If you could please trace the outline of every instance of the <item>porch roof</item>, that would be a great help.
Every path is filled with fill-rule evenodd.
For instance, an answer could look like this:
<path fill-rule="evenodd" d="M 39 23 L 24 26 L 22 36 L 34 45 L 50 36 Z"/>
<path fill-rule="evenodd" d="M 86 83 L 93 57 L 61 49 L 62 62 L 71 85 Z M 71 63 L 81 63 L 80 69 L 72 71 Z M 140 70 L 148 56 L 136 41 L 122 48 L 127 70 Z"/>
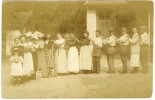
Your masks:
<path fill-rule="evenodd" d="M 127 4 L 129 0 L 105 0 L 97 1 L 93 1 L 87 0 L 85 3 L 85 5 L 114 5 Z M 132 0 L 130 0 L 130 1 L 131 1 Z"/>

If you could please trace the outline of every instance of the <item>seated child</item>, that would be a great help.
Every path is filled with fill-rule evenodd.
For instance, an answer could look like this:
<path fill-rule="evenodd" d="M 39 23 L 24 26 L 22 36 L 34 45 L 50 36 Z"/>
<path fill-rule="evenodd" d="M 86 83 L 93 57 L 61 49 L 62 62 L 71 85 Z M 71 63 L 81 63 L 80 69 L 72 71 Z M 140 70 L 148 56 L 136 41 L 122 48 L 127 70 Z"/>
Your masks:
<path fill-rule="evenodd" d="M 36 79 L 42 79 L 41 69 L 39 68 L 36 73 Z"/>

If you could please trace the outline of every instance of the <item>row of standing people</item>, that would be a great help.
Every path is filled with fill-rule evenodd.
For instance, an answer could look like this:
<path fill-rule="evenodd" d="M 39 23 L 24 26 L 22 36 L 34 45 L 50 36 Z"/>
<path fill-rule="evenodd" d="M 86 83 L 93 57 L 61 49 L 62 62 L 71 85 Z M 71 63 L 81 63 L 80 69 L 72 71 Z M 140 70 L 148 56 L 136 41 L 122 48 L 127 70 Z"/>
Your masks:
<path fill-rule="evenodd" d="M 36 73 L 40 71 L 43 77 L 48 77 L 51 73 L 53 71 L 59 74 L 65 74 L 69 72 L 76 73 L 78 73 L 80 68 L 79 69 L 79 67 L 82 63 L 83 62 L 85 65 L 82 66 L 85 68 L 81 68 L 82 69 L 86 69 L 90 70 L 92 69 L 84 66 L 87 65 L 82 60 L 80 64 L 79 62 L 79 58 L 78 51 L 75 45 L 77 42 L 77 41 L 74 35 L 72 34 L 70 34 L 70 36 L 67 41 L 67 37 L 66 36 L 66 40 L 62 38 L 62 35 L 61 34 L 57 34 L 57 40 L 51 40 L 51 36 L 49 35 L 48 35 L 45 37 L 42 36 L 40 37 L 37 36 L 32 34 L 30 36 L 29 32 L 30 33 L 29 31 L 27 35 L 27 33 L 23 35 L 23 34 L 18 37 L 17 36 L 14 40 L 15 44 L 12 48 L 11 54 L 12 54 L 10 59 L 11 63 L 11 74 L 17 82 L 15 83 L 19 83 L 25 81 L 25 80 L 34 79 L 36 78 Z M 85 41 L 85 39 L 81 39 L 83 40 L 78 43 L 82 45 L 82 46 L 87 45 L 89 45 L 89 41 Z M 66 47 L 69 47 L 68 51 L 66 48 Z M 90 56 L 88 57 L 91 57 L 91 53 L 89 54 Z M 81 57 L 85 57 L 84 60 L 87 57 L 83 56 Z M 86 52 L 87 52 L 87 50 L 83 50 Z M 86 53 L 82 53 L 80 54 L 84 54 Z M 90 66 L 91 62 L 88 66 Z M 68 44 L 67 42 L 68 40 Z"/>
<path fill-rule="evenodd" d="M 121 58 L 123 65 L 123 69 L 122 73 L 126 73 L 128 69 L 127 62 L 127 56 L 129 48 L 129 44 L 131 43 L 131 64 L 130 66 L 134 67 L 132 72 L 134 73 L 138 72 L 139 62 L 140 59 L 145 73 L 148 71 L 148 51 L 149 37 L 147 33 L 146 32 L 146 28 L 144 25 L 141 29 L 142 33 L 140 37 L 136 29 L 137 28 L 133 28 L 133 37 L 130 39 L 129 35 L 127 34 L 127 30 L 126 28 L 122 28 L 122 35 L 119 39 L 114 36 L 114 32 L 113 30 L 109 30 L 110 35 L 107 39 L 103 39 L 100 35 L 100 31 L 96 31 L 96 38 L 94 39 L 90 38 L 88 32 L 84 32 L 83 37 L 82 39 L 78 39 L 72 34 L 65 35 L 63 39 L 61 34 L 57 34 L 57 40 L 55 41 L 51 40 L 50 34 L 49 36 L 48 34 L 45 40 L 43 37 L 36 37 L 21 35 L 20 38 L 15 38 L 15 44 L 16 44 L 13 48 L 19 47 L 21 52 L 22 56 L 18 57 L 23 64 L 19 64 L 22 66 L 20 70 L 16 67 L 17 68 L 13 67 L 16 66 L 13 59 L 18 58 L 14 56 L 19 54 L 18 53 L 14 53 L 10 59 L 12 63 L 12 68 L 11 75 L 14 76 L 18 76 L 16 80 L 20 80 L 21 76 L 30 76 L 34 78 L 35 78 L 35 74 L 39 68 L 41 71 L 43 77 L 47 77 L 50 72 L 50 71 L 54 69 L 58 74 L 62 74 L 70 72 L 75 73 L 79 73 L 79 71 L 88 72 L 100 73 L 100 60 L 102 53 L 102 48 L 105 48 L 109 69 L 108 73 L 115 73 L 114 60 L 115 49 L 116 43 L 119 43 L 120 47 L 120 52 Z M 79 55 L 76 47 L 76 43 L 77 44 L 81 45 Z M 15 52 L 20 50 L 14 50 Z"/>
<path fill-rule="evenodd" d="M 126 28 L 122 28 L 121 31 L 122 35 L 118 38 L 117 39 L 114 35 L 114 31 L 110 30 L 109 33 L 110 33 L 110 37 L 105 40 L 104 41 L 105 44 L 109 44 L 107 46 L 106 53 L 107 51 L 107 58 L 109 69 L 108 73 L 113 73 L 115 72 L 114 61 L 115 49 L 116 43 L 118 43 L 120 48 L 120 55 L 123 67 L 123 70 L 119 72 L 122 73 L 127 73 L 128 71 L 128 63 L 127 65 L 128 58 L 128 54 L 131 54 L 130 59 L 130 67 L 133 67 L 132 73 L 137 73 L 139 71 L 140 61 L 143 69 L 143 72 L 146 73 L 148 72 L 148 54 L 149 54 L 148 50 L 149 40 L 149 36 L 147 32 L 146 33 L 146 28 L 145 26 L 141 26 L 140 35 L 135 27 L 132 30 L 133 34 L 132 38 L 127 34 L 127 30 Z"/>

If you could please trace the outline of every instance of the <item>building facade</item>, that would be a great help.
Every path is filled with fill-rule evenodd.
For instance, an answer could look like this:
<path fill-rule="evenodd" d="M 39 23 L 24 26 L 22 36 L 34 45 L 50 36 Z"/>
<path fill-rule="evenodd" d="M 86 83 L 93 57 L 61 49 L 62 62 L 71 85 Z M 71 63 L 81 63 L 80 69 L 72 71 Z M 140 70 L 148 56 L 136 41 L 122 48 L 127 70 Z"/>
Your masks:
<path fill-rule="evenodd" d="M 87 6 L 87 30 L 93 38 L 94 36 L 95 38 L 95 32 L 96 30 L 100 30 L 104 39 L 105 38 L 108 36 L 108 30 L 110 29 L 114 29 L 116 34 L 114 35 L 119 36 L 120 34 L 120 28 L 122 27 L 126 27 L 128 30 L 128 34 L 131 35 L 132 35 L 131 29 L 134 27 L 136 27 L 139 31 L 140 26 L 142 26 L 144 25 L 148 27 L 148 32 L 150 36 L 151 42 L 150 42 L 152 46 L 152 42 L 153 38 L 152 39 L 153 33 L 153 2 L 144 0 L 143 1 L 127 0 L 104 0 L 100 1 L 87 1 L 85 2 L 85 6 Z"/>

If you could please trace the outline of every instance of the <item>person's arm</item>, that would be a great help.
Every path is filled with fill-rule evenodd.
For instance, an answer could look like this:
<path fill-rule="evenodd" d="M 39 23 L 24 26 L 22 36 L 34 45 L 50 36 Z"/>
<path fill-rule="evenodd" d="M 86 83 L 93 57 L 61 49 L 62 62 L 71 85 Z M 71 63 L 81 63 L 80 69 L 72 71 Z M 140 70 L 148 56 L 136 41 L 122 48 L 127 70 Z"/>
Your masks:
<path fill-rule="evenodd" d="M 148 34 L 146 35 L 143 37 L 142 36 L 141 42 L 144 44 L 149 44 L 149 38 Z"/>
<path fill-rule="evenodd" d="M 122 43 L 123 43 L 127 41 L 128 37 L 126 36 L 122 36 L 124 37 L 121 37 L 117 40 Z"/>
<path fill-rule="evenodd" d="M 102 39 L 97 39 L 99 40 L 94 41 L 94 45 L 95 45 L 101 48 L 102 46 Z"/>
<path fill-rule="evenodd" d="M 107 44 L 111 44 L 116 41 L 115 40 L 114 38 L 113 38 L 111 38 L 107 40 L 106 41 Z"/>
<path fill-rule="evenodd" d="M 65 43 L 65 40 L 56 40 L 54 43 L 59 46 L 60 46 Z"/>
<path fill-rule="evenodd" d="M 20 55 L 19 60 L 22 64 L 23 62 L 24 61 L 22 57 Z"/>
<path fill-rule="evenodd" d="M 14 57 L 13 56 L 10 58 L 10 62 L 13 63 L 14 61 Z"/>
<path fill-rule="evenodd" d="M 136 43 L 139 41 L 139 36 L 136 36 L 131 39 L 130 40 L 131 44 L 135 44 Z"/>

